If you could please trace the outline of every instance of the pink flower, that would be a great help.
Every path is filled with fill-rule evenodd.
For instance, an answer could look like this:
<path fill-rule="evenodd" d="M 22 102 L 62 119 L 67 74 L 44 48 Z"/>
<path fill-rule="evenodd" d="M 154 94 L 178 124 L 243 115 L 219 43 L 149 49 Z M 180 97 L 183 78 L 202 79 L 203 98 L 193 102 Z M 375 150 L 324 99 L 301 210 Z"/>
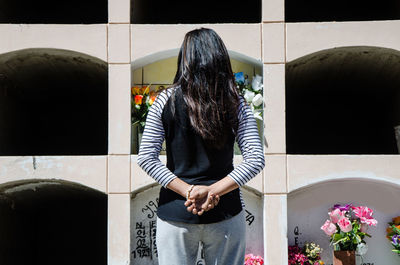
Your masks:
<path fill-rule="evenodd" d="M 344 215 L 344 212 L 337 208 L 335 209 L 331 212 L 328 213 L 332 222 L 336 224 Z"/>
<path fill-rule="evenodd" d="M 294 257 L 296 261 L 300 263 L 301 265 L 305 265 L 303 264 L 308 261 L 308 259 L 304 254 L 300 253 L 299 254 L 295 254 L 295 257 Z"/>
<path fill-rule="evenodd" d="M 337 232 L 337 228 L 336 225 L 329 220 L 326 220 L 326 222 L 324 224 L 321 228 L 328 236 L 330 236 Z"/>
<path fill-rule="evenodd" d="M 365 206 L 361 206 L 357 207 L 353 207 L 353 211 L 355 214 L 355 216 L 359 218 L 361 222 L 366 224 L 376 226 L 377 224 L 377 220 L 376 220 L 372 217 L 373 213 L 373 210 Z"/>
<path fill-rule="evenodd" d="M 256 256 L 252 254 L 247 254 L 245 257 L 245 261 L 244 265 L 263 265 L 264 261 L 262 257 L 260 256 Z"/>
<path fill-rule="evenodd" d="M 349 219 L 345 217 L 341 219 L 340 219 L 338 223 L 338 224 L 340 228 L 343 232 L 350 232 L 352 229 L 352 225 Z"/>

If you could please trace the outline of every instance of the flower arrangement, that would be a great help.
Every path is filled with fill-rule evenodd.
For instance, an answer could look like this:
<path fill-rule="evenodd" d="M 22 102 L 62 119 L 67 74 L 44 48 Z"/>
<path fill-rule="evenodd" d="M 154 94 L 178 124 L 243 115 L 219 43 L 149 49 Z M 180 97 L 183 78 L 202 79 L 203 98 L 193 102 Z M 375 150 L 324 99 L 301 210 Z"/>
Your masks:
<path fill-rule="evenodd" d="M 394 218 L 393 217 L 392 222 L 387 223 L 389 224 L 389 227 L 387 229 L 387 237 L 390 241 L 394 248 L 392 251 L 400 255 L 400 216 L 398 216 Z"/>
<path fill-rule="evenodd" d="M 254 76 L 251 84 L 248 80 L 248 77 L 241 72 L 237 72 L 239 73 L 235 73 L 235 81 L 238 88 L 240 92 L 244 97 L 246 101 L 250 106 L 256 119 L 262 120 L 263 101 L 262 90 L 263 86 L 262 81 L 262 77 L 258 75 Z"/>
<path fill-rule="evenodd" d="M 356 207 L 349 204 L 344 205 L 336 204 L 331 208 L 329 213 L 330 219 L 326 220 L 326 221 L 321 228 L 325 233 L 327 235 L 331 237 L 330 242 L 334 246 L 334 250 L 340 250 L 357 251 L 359 255 L 364 255 L 367 250 L 367 246 L 364 240 L 365 236 L 372 237 L 366 233 L 368 226 L 376 226 L 378 221 L 373 218 L 373 210 L 365 206 L 360 206 Z"/>
<path fill-rule="evenodd" d="M 132 125 L 139 124 L 139 126 L 142 130 L 144 128 L 147 115 L 148 112 L 151 105 L 152 105 L 156 98 L 156 91 L 150 91 L 150 85 L 146 86 L 140 87 L 139 86 L 135 86 L 131 88 L 132 98 L 131 96 L 132 113 L 131 117 L 132 121 Z"/>
<path fill-rule="evenodd" d="M 321 253 L 323 249 L 318 245 L 314 243 L 306 243 L 303 248 L 301 248 L 297 245 L 288 247 L 288 264 L 291 265 L 323 265 L 324 263 L 321 259 Z"/>
<path fill-rule="evenodd" d="M 260 256 L 256 256 L 252 254 L 247 254 L 245 257 L 245 261 L 244 265 L 263 265 L 264 263 L 264 261 L 262 257 Z"/>

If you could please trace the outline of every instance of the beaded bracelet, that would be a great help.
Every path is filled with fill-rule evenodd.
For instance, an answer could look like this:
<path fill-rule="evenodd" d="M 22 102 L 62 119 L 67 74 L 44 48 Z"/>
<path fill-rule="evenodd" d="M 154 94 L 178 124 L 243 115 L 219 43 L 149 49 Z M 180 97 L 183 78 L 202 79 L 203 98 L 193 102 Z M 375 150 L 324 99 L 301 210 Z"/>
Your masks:
<path fill-rule="evenodd" d="M 191 185 L 187 192 L 186 197 L 187 201 L 188 199 L 189 201 L 190 193 L 193 189 L 195 185 Z"/>

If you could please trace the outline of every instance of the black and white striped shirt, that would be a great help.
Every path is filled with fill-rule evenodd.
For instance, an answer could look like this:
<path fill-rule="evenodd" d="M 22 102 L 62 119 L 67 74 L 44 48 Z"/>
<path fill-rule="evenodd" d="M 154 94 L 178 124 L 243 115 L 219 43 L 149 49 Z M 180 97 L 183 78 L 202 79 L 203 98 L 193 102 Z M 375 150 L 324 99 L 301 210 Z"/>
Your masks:
<path fill-rule="evenodd" d="M 190 138 L 185 140 L 175 139 L 171 140 L 175 135 L 180 133 L 180 127 L 175 128 L 172 133 L 166 122 L 165 108 L 174 90 L 180 88 L 171 88 L 161 92 L 157 97 L 150 109 L 146 121 L 146 125 L 144 130 L 138 155 L 137 162 L 142 169 L 150 176 L 156 180 L 165 189 L 172 180 L 178 177 L 191 184 L 204 183 L 202 182 L 190 182 L 196 179 L 199 181 L 212 176 L 206 176 L 214 174 L 218 175 L 225 174 L 217 177 L 221 179 L 226 176 L 230 177 L 241 187 L 260 172 L 263 168 L 265 164 L 264 156 L 256 121 L 252 112 L 249 106 L 245 101 L 243 97 L 240 97 L 240 103 L 238 109 L 238 128 L 236 138 L 231 140 L 236 140 L 243 156 L 243 161 L 233 169 L 233 144 L 227 148 L 227 152 L 223 152 L 214 157 L 209 154 L 204 155 L 205 152 L 197 142 L 194 147 L 185 148 L 186 143 L 191 144 L 197 140 L 192 140 L 189 136 L 185 135 L 180 138 Z M 167 141 L 167 157 L 168 161 L 167 166 L 160 161 L 159 156 L 165 137 Z M 200 162 L 196 161 L 197 157 L 203 155 Z M 170 220 L 180 220 L 185 217 L 174 219 L 172 216 Z M 188 222 L 202 222 L 198 221 L 188 220 Z M 181 152 L 187 153 L 182 156 Z M 242 197 L 240 200 L 243 206 Z M 176 144 L 181 145 L 176 148 Z M 222 164 L 216 166 L 215 163 Z M 168 191 L 161 189 L 165 193 Z M 159 210 L 159 214 L 163 212 Z M 185 169 L 185 164 L 188 165 Z M 214 173 L 219 170 L 220 172 Z"/>
<path fill-rule="evenodd" d="M 170 181 L 177 177 L 160 161 L 159 156 L 164 138 L 164 131 L 162 119 L 162 113 L 165 105 L 171 93 L 171 88 L 160 93 L 149 110 L 137 160 L 139 165 L 147 174 L 153 178 L 164 187 L 167 187 Z M 235 168 L 232 172 L 228 174 L 239 186 L 242 186 L 252 178 L 256 176 L 263 168 L 265 164 L 263 151 L 255 119 L 250 107 L 246 104 L 245 100 L 241 97 L 238 114 L 239 124 L 237 134 L 237 142 L 243 157 L 243 162 Z"/>

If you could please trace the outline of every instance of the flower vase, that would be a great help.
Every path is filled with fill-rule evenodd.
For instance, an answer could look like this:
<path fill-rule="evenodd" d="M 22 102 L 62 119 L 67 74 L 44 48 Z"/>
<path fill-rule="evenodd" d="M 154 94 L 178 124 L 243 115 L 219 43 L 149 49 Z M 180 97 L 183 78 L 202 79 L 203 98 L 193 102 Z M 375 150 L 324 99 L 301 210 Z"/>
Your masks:
<path fill-rule="evenodd" d="M 139 153 L 139 149 L 142 138 L 143 132 L 144 127 L 143 129 L 140 125 L 138 131 L 138 145 L 137 149 Z"/>
<path fill-rule="evenodd" d="M 355 251 L 334 251 L 333 254 L 333 265 L 355 265 L 356 263 L 356 258 Z"/>
<path fill-rule="evenodd" d="M 138 154 L 139 150 L 139 147 L 143 133 L 144 128 L 139 124 L 137 123 L 131 126 L 131 153 L 134 154 Z"/>

